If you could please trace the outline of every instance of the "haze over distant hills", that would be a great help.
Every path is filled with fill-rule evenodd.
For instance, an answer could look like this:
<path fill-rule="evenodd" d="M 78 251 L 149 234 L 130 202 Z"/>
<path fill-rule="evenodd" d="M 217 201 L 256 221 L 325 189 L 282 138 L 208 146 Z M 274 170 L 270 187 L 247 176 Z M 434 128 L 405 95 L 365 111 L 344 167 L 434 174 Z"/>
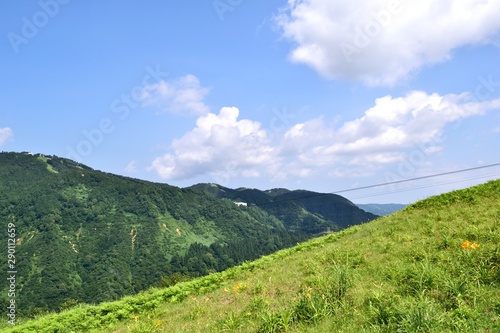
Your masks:
<path fill-rule="evenodd" d="M 368 203 L 370 204 L 357 204 L 357 206 L 367 212 L 373 213 L 373 214 L 381 216 L 385 216 L 402 209 L 408 205 L 402 204 L 398 204 L 394 203 L 384 204 Z"/>

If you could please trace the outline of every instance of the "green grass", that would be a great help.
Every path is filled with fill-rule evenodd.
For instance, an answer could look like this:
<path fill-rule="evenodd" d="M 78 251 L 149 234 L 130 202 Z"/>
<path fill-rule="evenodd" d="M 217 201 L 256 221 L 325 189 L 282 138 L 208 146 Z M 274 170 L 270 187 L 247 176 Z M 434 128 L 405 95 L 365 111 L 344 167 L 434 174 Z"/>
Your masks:
<path fill-rule="evenodd" d="M 162 233 L 167 234 L 171 242 L 180 247 L 184 250 L 188 249 L 190 244 L 195 243 L 199 243 L 208 246 L 217 241 L 216 233 L 216 227 L 213 222 L 202 221 L 198 221 L 194 226 L 185 221 L 175 219 L 167 214 L 158 217 L 158 222 L 161 226 Z M 183 239 L 180 243 L 177 239 Z M 183 235 L 186 237 L 179 237 Z"/>
<path fill-rule="evenodd" d="M 104 303 L 97 306 L 83 306 L 23 323 L 13 329 L 3 328 L 5 332 L 187 332 L 319 332 L 500 332 L 500 181 L 493 181 L 482 185 L 434 197 L 415 203 L 401 211 L 366 224 L 316 239 L 225 271 L 163 289 L 156 289 L 112 303 Z"/>
<path fill-rule="evenodd" d="M 49 172 L 56 173 L 56 174 L 59 173 L 58 171 L 54 169 L 51 165 L 47 163 L 48 159 L 47 157 L 43 156 L 39 156 L 37 159 L 41 161 L 46 164 L 46 167 Z"/>

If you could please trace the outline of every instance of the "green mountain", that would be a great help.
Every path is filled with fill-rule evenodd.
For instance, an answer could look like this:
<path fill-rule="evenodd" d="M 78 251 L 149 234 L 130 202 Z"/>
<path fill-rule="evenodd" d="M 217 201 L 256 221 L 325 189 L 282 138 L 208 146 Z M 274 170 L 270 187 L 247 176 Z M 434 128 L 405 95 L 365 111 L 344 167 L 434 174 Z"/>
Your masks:
<path fill-rule="evenodd" d="M 261 333 L 284 332 L 296 333 L 301 332 L 500 332 L 500 180 L 462 190 L 455 191 L 414 203 L 402 210 L 374 221 L 315 239 L 224 271 L 167 288 L 153 289 L 141 294 L 96 306 L 83 305 L 61 313 L 42 317 L 10 329 L 4 328 L 4 332 L 131 332 L 252 332 Z"/>
<path fill-rule="evenodd" d="M 402 209 L 408 205 L 391 203 L 389 204 L 381 204 L 371 203 L 369 204 L 357 204 L 357 206 L 367 212 L 369 212 L 379 216 L 383 216 L 391 214 Z"/>
<path fill-rule="evenodd" d="M 273 189 L 265 191 L 246 188 L 231 189 L 215 184 L 197 184 L 190 188 L 205 192 L 216 198 L 225 198 L 237 203 L 258 207 L 284 222 L 285 227 L 291 231 L 303 232 L 312 234 L 338 230 L 372 220 L 378 216 L 364 211 L 347 199 L 339 195 L 320 193 L 303 190 L 292 191 L 284 189 Z"/>
<path fill-rule="evenodd" d="M 0 221 L 2 230 L 7 230 L 9 223 L 15 227 L 16 302 L 19 317 L 61 310 L 79 303 L 96 303 L 113 300 L 148 289 L 153 286 L 167 286 L 192 277 L 206 275 L 290 246 L 310 238 L 319 233 L 370 220 L 375 216 L 356 209 L 345 199 L 346 208 L 339 202 L 329 207 L 314 207 L 313 201 L 288 212 L 274 208 L 280 214 L 270 214 L 271 209 L 256 205 L 239 206 L 228 200 L 223 200 L 198 189 L 184 189 L 105 173 L 64 158 L 27 153 L 0 153 Z M 8 282 L 1 284 L 0 306 L 5 309 L 8 303 Z M 337 224 L 330 210 L 342 210 L 343 219 Z M 1 244 L 7 244 L 8 233 L 0 233 Z M 7 256 L 1 256 L 1 264 L 7 268 Z"/>

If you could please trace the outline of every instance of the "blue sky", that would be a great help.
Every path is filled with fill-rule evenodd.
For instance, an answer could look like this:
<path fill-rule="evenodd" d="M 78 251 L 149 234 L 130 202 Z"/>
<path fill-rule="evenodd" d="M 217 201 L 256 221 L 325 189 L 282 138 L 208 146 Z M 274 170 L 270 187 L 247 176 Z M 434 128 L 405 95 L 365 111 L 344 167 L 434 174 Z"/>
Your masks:
<path fill-rule="evenodd" d="M 243 0 L 197 1 L 109 1 L 41 0 L 37 1 L 2 1 L 0 12 L 0 151 L 29 151 L 71 158 L 99 170 L 183 187 L 200 182 L 214 182 L 230 187 L 253 187 L 263 189 L 281 187 L 328 192 L 499 163 L 500 123 L 500 0 L 387 1 L 371 0 L 336 1 L 332 0 L 247 1 Z M 343 194 L 355 202 L 410 202 L 434 194 L 498 178 L 500 167 Z"/>

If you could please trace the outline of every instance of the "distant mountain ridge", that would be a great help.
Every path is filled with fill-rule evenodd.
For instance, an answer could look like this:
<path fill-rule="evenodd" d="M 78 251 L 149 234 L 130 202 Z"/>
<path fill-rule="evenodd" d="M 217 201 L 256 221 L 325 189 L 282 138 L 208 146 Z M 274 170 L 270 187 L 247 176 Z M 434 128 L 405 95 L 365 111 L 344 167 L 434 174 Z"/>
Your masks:
<path fill-rule="evenodd" d="M 27 153 L 0 153 L 0 225 L 5 231 L 9 222 L 15 224 L 16 234 L 17 281 L 19 309 L 18 315 L 23 316 L 60 310 L 79 303 L 94 303 L 113 300 L 158 285 L 168 285 L 188 276 L 198 276 L 225 269 L 235 265 L 290 246 L 320 234 L 371 220 L 375 215 L 367 213 L 340 196 L 322 195 L 306 191 L 271 190 L 266 192 L 252 189 L 240 189 L 234 190 L 217 185 L 200 185 L 189 188 L 182 188 L 101 172 L 67 158 Z M 7 283 L 0 285 L 0 306 L 7 307 Z M 7 244 L 7 233 L 0 233 L 0 243 Z M 7 266 L 6 256 L 0 256 L 0 264 Z M 248 206 L 237 206 L 233 201 L 247 202 Z M 302 198 L 309 194 L 316 197 Z"/>
<path fill-rule="evenodd" d="M 319 233 L 325 231 L 332 231 L 367 222 L 377 217 L 377 215 L 364 211 L 347 199 L 339 195 L 302 190 L 272 189 L 263 191 L 258 189 L 242 188 L 232 189 L 215 184 L 202 183 L 189 187 L 192 189 L 201 191 L 218 198 L 228 199 L 234 202 L 243 202 L 250 205 L 255 205 L 272 215 L 285 222 L 285 226 L 290 230 L 301 230 L 308 233 Z"/>
<path fill-rule="evenodd" d="M 373 214 L 381 216 L 389 215 L 406 207 L 408 205 L 402 204 L 391 203 L 389 204 L 381 204 L 372 203 L 368 204 L 357 204 L 357 206 L 367 212 L 373 213 Z"/>

